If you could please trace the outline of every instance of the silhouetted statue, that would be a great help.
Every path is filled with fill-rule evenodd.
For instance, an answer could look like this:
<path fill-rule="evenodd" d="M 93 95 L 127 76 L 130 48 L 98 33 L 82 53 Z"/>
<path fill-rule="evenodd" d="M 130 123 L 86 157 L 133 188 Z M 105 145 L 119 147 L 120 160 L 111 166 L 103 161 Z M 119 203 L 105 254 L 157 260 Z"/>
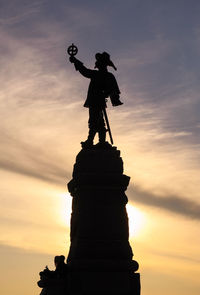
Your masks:
<path fill-rule="evenodd" d="M 67 270 L 67 266 L 64 261 L 65 260 L 65 256 L 61 255 L 62 256 L 55 256 L 54 261 L 56 269 L 53 271 L 49 270 L 47 266 L 44 270 L 40 272 L 40 281 L 38 281 L 38 287 L 43 288 L 40 294 L 41 295 L 66 295 L 67 286 L 66 283 Z"/>
<path fill-rule="evenodd" d="M 72 43 L 67 52 L 71 55 L 69 59 L 71 63 L 74 63 L 75 69 L 81 73 L 85 77 L 91 79 L 88 90 L 87 98 L 83 106 L 89 108 L 89 119 L 88 123 L 89 127 L 89 134 L 87 140 L 81 143 L 83 147 L 91 147 L 96 133 L 98 132 L 99 138 L 99 143 L 103 145 L 105 143 L 106 135 L 106 129 L 104 119 L 104 115 L 106 120 L 107 126 L 111 139 L 112 144 L 112 138 L 107 117 L 105 110 L 106 106 L 106 98 L 110 97 L 113 106 L 118 106 L 123 104 L 120 100 L 120 91 L 116 79 L 112 73 L 108 72 L 107 67 L 110 66 L 117 70 L 113 63 L 110 59 L 110 55 L 106 52 L 101 53 L 97 53 L 95 56 L 96 59 L 95 66 L 98 70 L 92 70 L 85 67 L 83 63 L 74 57 L 77 52 L 77 48 Z M 73 51 L 74 47 L 76 51 Z M 72 49 L 72 51 L 69 50 Z"/>
<path fill-rule="evenodd" d="M 110 66 L 116 69 L 110 58 L 109 54 L 105 52 L 96 54 L 95 70 L 87 69 L 82 62 L 75 58 L 78 48 L 72 44 L 68 49 L 70 60 L 78 71 L 85 77 L 91 79 L 86 100 L 84 106 L 89 108 L 89 134 L 87 140 L 82 143 L 82 148 L 76 157 L 71 180 L 68 184 L 68 189 L 72 197 L 72 209 L 70 227 L 70 247 L 67 258 L 67 265 L 63 255 L 55 257 L 54 261 L 56 269 L 53 272 L 46 267 L 40 274 L 40 280 L 37 285 L 42 289 L 41 295 L 87 295 L 94 294 L 98 295 L 102 294 L 129 295 L 140 295 L 140 275 L 137 271 L 139 267 L 137 261 L 133 260 L 133 253 L 132 248 L 129 242 L 129 231 L 128 218 L 126 207 L 128 199 L 125 193 L 129 184 L 130 177 L 124 174 L 124 166 L 119 150 L 105 141 L 106 137 L 106 131 L 109 132 L 111 143 L 113 143 L 106 112 L 106 98 L 110 97 L 113 106 L 123 105 L 119 97 L 120 91 L 115 78 L 113 74 L 107 71 L 107 67 Z M 99 143 L 93 147 L 93 142 L 96 132 L 99 136 Z"/>

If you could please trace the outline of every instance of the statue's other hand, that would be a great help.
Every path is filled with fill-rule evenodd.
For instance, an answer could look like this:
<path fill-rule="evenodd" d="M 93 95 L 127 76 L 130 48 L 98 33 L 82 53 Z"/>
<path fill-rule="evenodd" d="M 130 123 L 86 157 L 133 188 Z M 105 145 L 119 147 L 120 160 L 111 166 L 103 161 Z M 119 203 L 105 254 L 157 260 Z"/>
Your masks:
<path fill-rule="evenodd" d="M 124 104 L 120 101 L 120 97 L 119 94 L 111 94 L 110 96 L 112 105 L 114 106 L 118 106 Z"/>

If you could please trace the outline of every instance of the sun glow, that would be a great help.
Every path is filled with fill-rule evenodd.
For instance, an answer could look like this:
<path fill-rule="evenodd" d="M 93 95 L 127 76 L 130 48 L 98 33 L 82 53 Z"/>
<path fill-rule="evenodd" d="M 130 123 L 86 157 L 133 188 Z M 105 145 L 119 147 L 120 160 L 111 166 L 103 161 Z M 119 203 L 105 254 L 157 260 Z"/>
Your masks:
<path fill-rule="evenodd" d="M 62 225 L 69 227 L 70 227 L 71 211 L 72 202 L 72 198 L 68 192 L 64 193 L 59 194 L 60 199 L 59 210 L 59 215 L 58 217 Z"/>
<path fill-rule="evenodd" d="M 130 238 L 135 238 L 140 235 L 143 231 L 145 223 L 146 218 L 144 213 L 142 211 L 130 204 L 127 204 L 126 207 L 129 220 L 129 234 Z M 60 199 L 58 213 L 59 213 L 58 220 L 59 218 L 61 224 L 65 226 L 70 227 L 71 209 L 72 203 L 72 199 L 69 193 L 65 192 L 67 193 L 60 193 L 59 195 Z"/>
<path fill-rule="evenodd" d="M 135 237 L 141 234 L 143 228 L 145 223 L 145 217 L 144 213 L 143 213 L 138 209 L 129 204 L 127 204 L 126 207 L 128 215 L 129 221 L 129 233 L 130 237 Z"/>

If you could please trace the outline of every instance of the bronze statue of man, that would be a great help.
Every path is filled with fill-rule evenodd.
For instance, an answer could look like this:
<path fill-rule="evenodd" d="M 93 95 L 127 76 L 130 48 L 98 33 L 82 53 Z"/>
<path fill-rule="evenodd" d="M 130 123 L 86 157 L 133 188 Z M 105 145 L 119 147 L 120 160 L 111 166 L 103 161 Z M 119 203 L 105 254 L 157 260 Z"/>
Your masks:
<path fill-rule="evenodd" d="M 84 77 L 91 79 L 88 90 L 87 98 L 83 106 L 89 108 L 89 119 L 88 123 L 89 127 L 89 134 L 87 140 L 83 142 L 81 142 L 82 146 L 87 148 L 92 146 L 94 138 L 96 133 L 98 133 L 99 139 L 99 144 L 104 144 L 106 139 L 106 131 L 104 119 L 103 115 L 103 111 L 106 107 L 106 98 L 110 97 L 113 106 L 118 106 L 123 104 L 120 100 L 120 91 L 116 80 L 113 74 L 107 71 L 107 66 L 112 66 L 116 71 L 116 68 L 113 63 L 110 59 L 110 55 L 105 52 L 101 53 L 97 53 L 95 56 L 96 59 L 95 66 L 98 70 L 94 70 L 86 68 L 82 62 L 77 59 L 73 56 L 69 58 L 71 63 L 74 63 L 75 69 L 79 71 Z"/>

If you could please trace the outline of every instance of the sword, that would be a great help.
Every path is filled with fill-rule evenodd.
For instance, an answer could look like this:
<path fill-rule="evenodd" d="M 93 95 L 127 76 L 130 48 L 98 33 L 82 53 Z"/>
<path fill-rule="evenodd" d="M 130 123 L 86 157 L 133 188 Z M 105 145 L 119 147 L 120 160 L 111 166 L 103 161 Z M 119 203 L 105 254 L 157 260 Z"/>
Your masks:
<path fill-rule="evenodd" d="M 103 111 L 102 109 L 104 117 L 106 122 L 107 128 L 108 133 L 109 133 L 111 144 L 113 144 L 113 140 L 111 131 L 108 119 L 107 113 L 105 108 L 103 108 Z"/>

